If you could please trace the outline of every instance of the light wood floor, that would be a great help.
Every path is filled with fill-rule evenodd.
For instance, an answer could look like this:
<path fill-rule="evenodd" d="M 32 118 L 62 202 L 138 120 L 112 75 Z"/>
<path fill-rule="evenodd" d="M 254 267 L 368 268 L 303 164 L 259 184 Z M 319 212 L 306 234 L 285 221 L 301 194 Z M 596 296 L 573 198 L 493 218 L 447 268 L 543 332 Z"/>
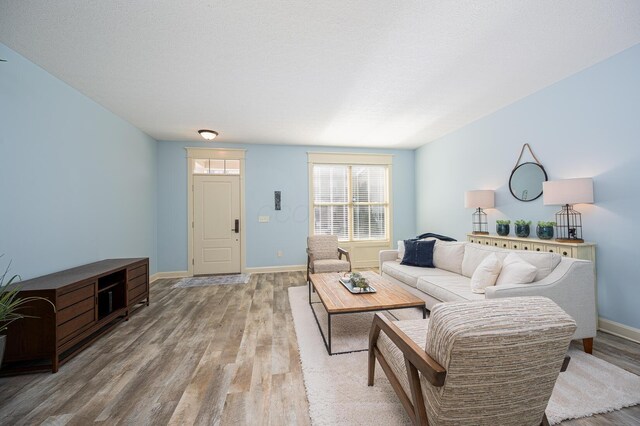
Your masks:
<path fill-rule="evenodd" d="M 151 287 L 151 306 L 139 308 L 128 323 L 122 323 L 66 365 L 56 374 L 43 373 L 0 379 L 0 424 L 54 424 L 58 425 L 117 424 L 153 425 L 174 424 L 241 424 L 309 425 L 308 408 L 287 292 L 289 286 L 304 285 L 305 279 L 303 273 L 254 274 L 249 284 L 182 289 L 170 289 L 175 280 L 159 280 Z M 599 334 L 594 344 L 594 354 L 640 375 L 640 346 L 613 336 Z M 564 423 L 574 425 L 623 425 L 640 424 L 640 408 L 638 406 L 603 415 Z"/>

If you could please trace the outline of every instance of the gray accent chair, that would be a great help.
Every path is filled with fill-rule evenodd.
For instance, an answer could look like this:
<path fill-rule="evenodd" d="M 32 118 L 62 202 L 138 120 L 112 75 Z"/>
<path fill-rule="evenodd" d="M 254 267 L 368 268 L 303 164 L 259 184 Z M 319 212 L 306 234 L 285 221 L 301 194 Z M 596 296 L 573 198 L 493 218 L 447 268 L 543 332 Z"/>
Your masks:
<path fill-rule="evenodd" d="M 307 237 L 307 253 L 308 257 L 307 266 L 307 282 L 309 282 L 310 274 L 315 273 L 342 272 L 351 272 L 351 263 L 349 253 L 338 246 L 338 238 L 334 235 L 317 235 Z M 346 260 L 341 259 L 344 256 Z"/>
<path fill-rule="evenodd" d="M 376 314 L 370 331 L 368 385 L 373 387 L 376 358 L 382 368 L 414 425 L 448 426 L 475 425 L 548 425 L 545 411 L 576 327 L 575 321 L 551 300 L 543 297 L 518 297 L 481 301 L 441 303 L 433 307 L 430 319 L 392 322 Z"/>

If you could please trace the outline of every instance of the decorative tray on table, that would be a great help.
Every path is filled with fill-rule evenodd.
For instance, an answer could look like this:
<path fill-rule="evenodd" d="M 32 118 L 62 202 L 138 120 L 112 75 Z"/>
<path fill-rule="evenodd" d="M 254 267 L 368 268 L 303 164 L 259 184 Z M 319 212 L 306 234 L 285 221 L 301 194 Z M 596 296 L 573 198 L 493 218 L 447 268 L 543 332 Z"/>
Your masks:
<path fill-rule="evenodd" d="M 352 277 L 347 275 L 348 276 L 340 277 L 339 281 L 347 290 L 353 294 L 365 294 L 376 293 L 376 289 L 370 286 L 364 288 L 356 286 Z M 364 279 L 363 277 L 359 279 Z"/>

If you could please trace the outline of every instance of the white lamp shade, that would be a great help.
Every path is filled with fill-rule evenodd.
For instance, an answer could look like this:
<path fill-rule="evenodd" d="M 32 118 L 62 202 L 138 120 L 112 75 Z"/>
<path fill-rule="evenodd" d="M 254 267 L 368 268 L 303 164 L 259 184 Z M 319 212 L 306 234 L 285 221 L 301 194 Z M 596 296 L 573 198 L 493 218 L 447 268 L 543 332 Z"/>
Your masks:
<path fill-rule="evenodd" d="M 571 205 L 585 203 L 594 203 L 593 186 L 593 182 L 592 178 L 576 178 L 571 179 L 543 182 L 543 195 L 544 205 Z"/>
<path fill-rule="evenodd" d="M 493 208 L 495 204 L 494 190 L 474 190 L 470 191 L 465 191 L 465 208 Z"/>

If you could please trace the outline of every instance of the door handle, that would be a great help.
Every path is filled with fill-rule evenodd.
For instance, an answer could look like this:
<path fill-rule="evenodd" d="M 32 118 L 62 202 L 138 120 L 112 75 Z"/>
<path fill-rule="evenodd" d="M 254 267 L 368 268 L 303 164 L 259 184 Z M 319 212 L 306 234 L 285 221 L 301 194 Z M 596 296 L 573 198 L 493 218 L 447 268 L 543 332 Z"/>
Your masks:
<path fill-rule="evenodd" d="M 236 233 L 239 233 L 239 219 L 235 219 L 234 226 L 235 227 L 232 229 L 230 229 Z"/>

